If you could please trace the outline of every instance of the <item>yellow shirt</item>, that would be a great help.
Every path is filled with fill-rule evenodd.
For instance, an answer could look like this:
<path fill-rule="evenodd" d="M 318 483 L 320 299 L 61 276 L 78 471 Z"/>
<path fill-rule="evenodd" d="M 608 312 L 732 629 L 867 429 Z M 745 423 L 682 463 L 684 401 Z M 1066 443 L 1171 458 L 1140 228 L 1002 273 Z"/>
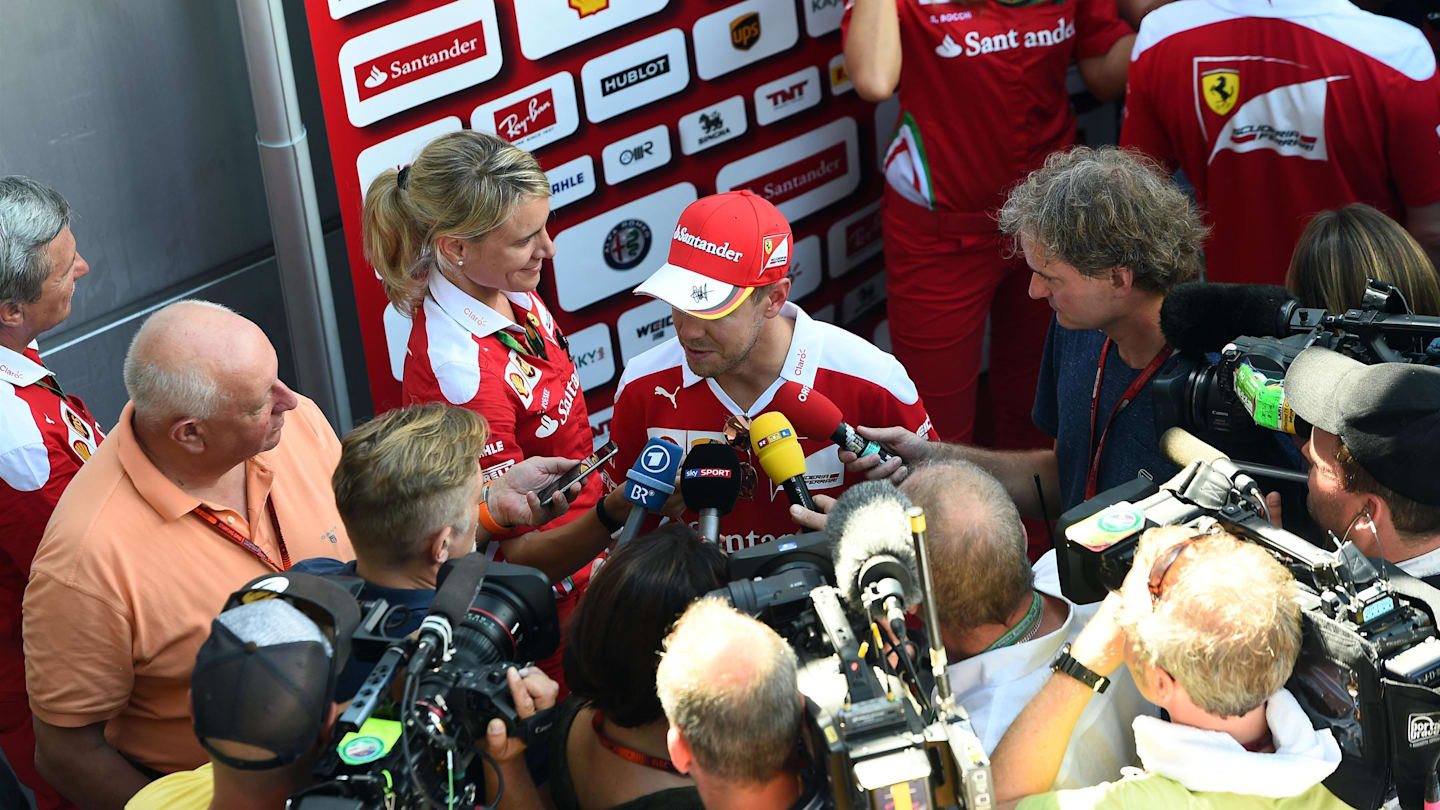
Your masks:
<path fill-rule="evenodd" d="M 197 769 L 172 773 L 152 782 L 133 796 L 125 805 L 125 810 L 207 810 L 213 797 L 214 790 L 212 764 L 208 762 Z"/>

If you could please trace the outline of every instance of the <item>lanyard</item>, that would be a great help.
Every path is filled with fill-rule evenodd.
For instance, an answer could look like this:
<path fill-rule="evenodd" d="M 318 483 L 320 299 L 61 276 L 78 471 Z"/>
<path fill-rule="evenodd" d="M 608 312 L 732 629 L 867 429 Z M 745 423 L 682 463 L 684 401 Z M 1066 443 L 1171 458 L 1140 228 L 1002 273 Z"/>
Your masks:
<path fill-rule="evenodd" d="M 269 516 L 275 528 L 277 542 L 282 558 L 282 566 L 277 566 L 261 548 L 227 524 L 205 506 L 197 505 L 193 511 L 201 520 L 222 536 L 248 551 L 263 562 L 278 571 L 287 571 L 291 566 L 291 562 L 278 519 L 271 499 L 267 497 L 266 504 Z"/>
<path fill-rule="evenodd" d="M 1172 353 L 1172 348 L 1167 345 L 1162 348 L 1139 375 L 1127 387 L 1111 412 L 1097 442 L 1096 431 L 1098 416 L 1098 405 L 1108 354 L 1112 341 L 1107 337 L 1101 352 L 1092 397 L 1089 446 L 1092 452 L 1086 484 L 1086 500 L 1093 498 L 1097 494 L 1099 473 L 1103 450 L 1109 429 L 1115 420 L 1129 405 Z"/>
<path fill-rule="evenodd" d="M 1043 603 L 1038 591 L 1032 591 L 1032 604 L 1023 618 L 1003 635 L 984 650 L 986 652 L 1015 644 L 1022 640 L 1035 629 L 1039 622 Z"/>
<path fill-rule="evenodd" d="M 594 713 L 592 726 L 597 739 L 603 747 L 620 757 L 633 763 L 657 770 L 677 775 L 681 775 L 675 768 L 671 760 L 653 756 L 622 745 L 612 740 L 604 734 L 602 729 L 604 720 L 604 713 L 597 709 Z"/>

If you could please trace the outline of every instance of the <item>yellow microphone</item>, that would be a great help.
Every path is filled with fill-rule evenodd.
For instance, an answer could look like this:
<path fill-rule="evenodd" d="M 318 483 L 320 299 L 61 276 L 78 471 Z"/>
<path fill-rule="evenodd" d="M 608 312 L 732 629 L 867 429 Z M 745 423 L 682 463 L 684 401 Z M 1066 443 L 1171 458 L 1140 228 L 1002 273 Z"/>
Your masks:
<path fill-rule="evenodd" d="M 767 412 L 758 416 L 751 422 L 750 431 L 751 446 L 759 462 L 769 478 L 784 488 L 791 503 L 799 505 L 809 510 L 818 511 L 805 483 L 805 456 L 797 435 L 789 420 L 780 412 Z"/>

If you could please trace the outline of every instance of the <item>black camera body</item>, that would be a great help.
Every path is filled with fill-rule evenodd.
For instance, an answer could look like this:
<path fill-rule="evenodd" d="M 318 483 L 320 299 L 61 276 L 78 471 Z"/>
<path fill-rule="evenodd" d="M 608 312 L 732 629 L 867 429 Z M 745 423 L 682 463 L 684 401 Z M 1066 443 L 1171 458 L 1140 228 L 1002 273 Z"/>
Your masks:
<path fill-rule="evenodd" d="M 487 723 L 498 716 L 512 733 L 534 746 L 549 736 L 554 712 L 544 711 L 522 721 L 514 705 L 505 672 L 510 666 L 548 656 L 559 646 L 559 628 L 550 581 L 540 570 L 486 559 L 474 553 L 441 570 L 440 588 L 418 636 L 397 640 L 384 634 L 383 627 L 393 608 L 382 600 L 361 601 L 362 623 L 352 638 L 352 651 L 384 653 L 336 724 L 332 742 L 313 770 L 318 783 L 292 796 L 290 806 L 299 810 L 369 810 L 447 806 L 450 796 L 473 807 L 478 801 L 479 775 L 466 772 L 474 757 L 473 741 L 484 738 Z M 337 578 L 358 595 L 364 582 L 353 577 Z M 455 606 L 448 617 L 440 615 L 446 606 Z M 403 683 L 398 698 L 395 693 L 397 680 Z"/>
<path fill-rule="evenodd" d="M 1342 764 L 1324 783 L 1336 796 L 1360 810 L 1380 808 L 1393 786 L 1402 808 L 1421 808 L 1427 778 L 1435 773 L 1440 747 L 1440 645 L 1435 618 L 1440 615 L 1440 592 L 1386 562 L 1369 560 L 1349 542 L 1330 552 L 1267 522 L 1258 503 L 1210 465 L 1196 461 L 1162 486 L 1141 478 L 1098 495 L 1061 515 L 1055 538 L 1063 592 L 1075 603 L 1094 602 L 1118 588 L 1130 570 L 1140 535 L 1148 528 L 1171 525 L 1218 526 L 1238 537 L 1257 544 L 1287 567 L 1302 587 L 1303 645 L 1288 686 L 1317 728 L 1330 728 L 1342 750 Z"/>

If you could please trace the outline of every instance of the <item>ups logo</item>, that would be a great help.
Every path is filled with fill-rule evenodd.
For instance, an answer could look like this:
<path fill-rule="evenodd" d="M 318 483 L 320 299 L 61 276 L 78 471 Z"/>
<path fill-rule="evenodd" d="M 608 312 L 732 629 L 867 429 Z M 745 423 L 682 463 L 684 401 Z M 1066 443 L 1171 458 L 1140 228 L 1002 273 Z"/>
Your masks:
<path fill-rule="evenodd" d="M 761 36 L 761 24 L 759 12 L 743 15 L 731 21 L 730 26 L 731 42 L 734 47 L 741 50 L 750 50 Z"/>

